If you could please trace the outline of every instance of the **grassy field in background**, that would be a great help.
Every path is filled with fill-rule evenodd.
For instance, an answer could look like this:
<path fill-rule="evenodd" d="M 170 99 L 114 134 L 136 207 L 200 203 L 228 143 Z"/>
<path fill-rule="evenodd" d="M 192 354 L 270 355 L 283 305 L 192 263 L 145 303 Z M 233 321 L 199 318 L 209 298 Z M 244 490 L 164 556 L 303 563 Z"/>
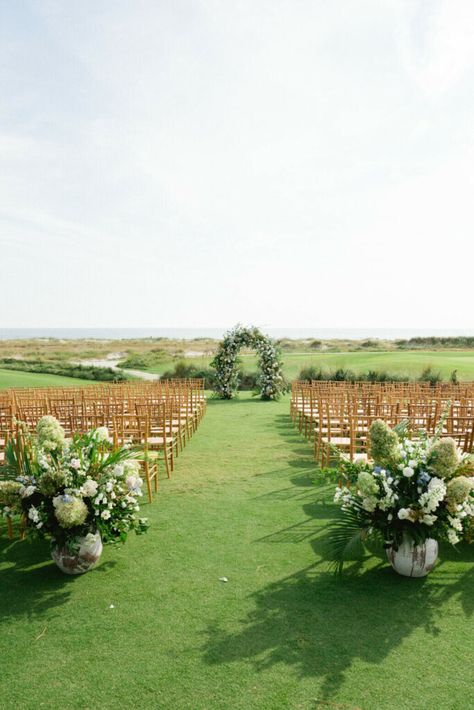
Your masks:
<path fill-rule="evenodd" d="M 84 380 L 77 378 L 64 377 L 56 375 L 51 375 L 39 373 L 33 373 L 9 370 L 7 369 L 0 369 L 0 389 L 5 389 L 13 387 L 30 387 L 79 386 L 95 384 L 89 380 Z"/>
<path fill-rule="evenodd" d="M 383 559 L 367 558 L 355 572 L 338 581 L 330 573 L 322 556 L 327 526 L 335 514 L 331 489 L 311 484 L 317 473 L 309 446 L 290 425 L 288 398 L 266 404 L 243 393 L 237 401 L 210 401 L 206 418 L 177 463 L 172 481 L 161 481 L 158 499 L 142 508 L 153 524 L 147 536 L 131 538 L 124 548 L 106 549 L 99 567 L 82 577 L 68 579 L 50 562 L 46 543 L 0 540 L 0 607 L 2 616 L 0 693 L 2 710 L 65 709 L 224 710 L 315 710 L 319 708 L 378 710 L 464 710 L 472 705 L 474 637 L 472 631 L 474 608 L 474 547 L 441 548 L 440 561 L 428 578 L 416 580 L 398 577 Z"/>
<path fill-rule="evenodd" d="M 398 349 L 396 341 L 318 341 L 322 350 L 315 350 L 309 341 L 287 340 L 281 342 L 285 376 L 290 380 L 296 379 L 302 368 L 310 367 L 321 368 L 325 371 L 343 368 L 366 374 L 370 370 L 378 370 L 414 378 L 419 377 L 425 368 L 430 367 L 447 381 L 455 369 L 459 380 L 474 380 L 474 348 L 461 350 L 443 349 L 439 345 L 430 350 L 421 350 L 418 345 L 413 350 Z M 65 341 L 44 339 L 25 341 L 0 341 L 0 357 L 17 358 L 63 364 L 74 362 L 106 361 L 107 356 L 114 354 L 113 360 L 127 362 L 128 369 L 160 374 L 172 370 L 180 360 L 199 369 L 207 369 L 220 341 L 202 339 L 185 341 L 181 340 L 152 339 L 108 341 L 94 340 L 81 340 Z M 256 352 L 243 350 L 240 355 L 245 370 L 257 370 Z M 11 376 L 16 382 L 17 376 L 3 373 L 0 365 L 0 387 L 9 386 Z M 30 384 L 29 378 L 43 377 L 43 375 L 20 375 L 25 384 Z M 64 385 L 71 378 L 62 378 Z M 55 379 L 51 383 L 60 381 Z"/>
<path fill-rule="evenodd" d="M 417 378 L 426 367 L 432 367 L 434 372 L 440 372 L 443 378 L 447 380 L 454 369 L 459 380 L 474 380 L 474 349 L 464 351 L 406 351 L 372 352 L 310 353 L 295 353 L 283 352 L 284 373 L 288 380 L 296 380 L 302 368 L 311 366 L 333 371 L 339 368 L 346 368 L 358 372 L 367 372 L 371 370 L 383 370 L 390 373 L 406 375 L 411 378 Z M 0 389 L 16 386 L 58 386 L 92 384 L 88 380 L 0 369 Z M 177 362 L 183 361 L 200 369 L 208 368 L 212 358 L 208 356 L 188 358 L 170 358 L 155 366 L 144 371 L 161 374 L 174 369 Z M 240 356 L 245 370 L 257 370 L 257 359 L 255 353 L 242 352 Z"/>
<path fill-rule="evenodd" d="M 474 350 L 465 351 L 402 351 L 380 352 L 308 353 L 283 353 L 284 371 L 287 378 L 291 380 L 296 379 L 300 371 L 304 367 L 313 366 L 319 368 L 333 370 L 341 367 L 351 369 L 357 372 L 366 372 L 370 370 L 384 370 L 392 373 L 405 374 L 411 377 L 419 376 L 425 367 L 431 366 L 435 372 L 439 371 L 444 379 L 448 379 L 452 371 L 456 369 L 459 380 L 474 380 Z M 242 354 L 241 358 L 245 369 L 249 370 L 256 369 L 257 360 L 255 354 Z M 184 362 L 193 364 L 199 368 L 207 368 L 212 358 L 198 357 L 188 358 Z M 158 366 L 149 369 L 148 371 L 161 374 L 165 371 L 173 368 L 177 360 L 163 362 Z"/>

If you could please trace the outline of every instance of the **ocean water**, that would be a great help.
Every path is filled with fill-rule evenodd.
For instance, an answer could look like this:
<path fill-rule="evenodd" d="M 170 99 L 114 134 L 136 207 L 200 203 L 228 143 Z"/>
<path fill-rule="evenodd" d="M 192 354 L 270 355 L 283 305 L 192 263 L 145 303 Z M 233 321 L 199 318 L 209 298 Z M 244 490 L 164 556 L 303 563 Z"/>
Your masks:
<path fill-rule="evenodd" d="M 146 338 L 163 338 L 192 340 L 198 338 L 211 338 L 220 339 L 228 328 L 151 328 L 0 328 L 0 340 L 23 339 L 29 339 L 33 338 L 44 339 L 54 338 L 60 340 L 83 339 L 112 340 Z M 474 336 L 474 328 L 457 329 L 449 328 L 342 328 L 311 328 L 271 327 L 259 326 L 263 332 L 274 338 L 313 339 L 391 339 L 398 339 L 415 337 L 444 336 Z"/>

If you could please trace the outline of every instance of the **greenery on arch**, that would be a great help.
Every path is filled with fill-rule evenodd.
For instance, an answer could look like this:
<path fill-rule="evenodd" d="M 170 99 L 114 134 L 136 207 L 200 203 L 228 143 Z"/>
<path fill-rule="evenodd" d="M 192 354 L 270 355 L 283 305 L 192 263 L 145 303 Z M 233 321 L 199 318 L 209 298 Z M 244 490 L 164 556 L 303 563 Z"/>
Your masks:
<path fill-rule="evenodd" d="M 245 327 L 238 325 L 231 330 L 227 332 L 221 342 L 217 353 L 211 365 L 216 371 L 216 380 L 215 391 L 221 399 L 230 399 L 236 396 L 239 383 L 239 373 L 237 365 L 237 358 L 241 348 L 251 348 L 257 351 L 259 363 L 258 364 L 260 373 L 258 383 L 259 392 L 263 400 L 277 400 L 282 393 L 286 391 L 286 383 L 282 373 L 282 364 L 279 351 L 273 340 L 266 336 L 257 327 Z"/>

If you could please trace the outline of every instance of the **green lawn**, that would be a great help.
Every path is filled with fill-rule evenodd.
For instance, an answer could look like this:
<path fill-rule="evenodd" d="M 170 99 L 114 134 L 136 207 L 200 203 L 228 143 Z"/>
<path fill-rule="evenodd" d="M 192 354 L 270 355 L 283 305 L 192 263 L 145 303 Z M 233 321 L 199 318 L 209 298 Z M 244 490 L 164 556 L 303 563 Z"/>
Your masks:
<path fill-rule="evenodd" d="M 338 582 L 329 572 L 321 556 L 327 525 L 335 513 L 330 491 L 312 485 L 315 469 L 308 444 L 290 426 L 288 397 L 279 403 L 264 403 L 247 395 L 233 402 L 210 401 L 205 421 L 177 463 L 173 480 L 162 482 L 159 498 L 145 509 L 153 524 L 147 536 L 131 538 L 124 548 L 106 550 L 99 568 L 80 578 L 65 578 L 49 560 L 46 543 L 9 542 L 3 538 L 0 545 L 0 608 L 2 616 L 0 694 L 2 710 L 130 708 L 184 710 L 359 708 L 366 710 L 464 710 L 472 706 L 474 635 L 474 547 L 459 551 L 443 548 L 440 563 L 426 580 L 411 580 L 397 576 L 383 560 L 368 558 L 357 572 Z"/>
<path fill-rule="evenodd" d="M 401 351 L 379 352 L 309 353 L 283 353 L 284 371 L 287 378 L 291 380 L 296 379 L 303 367 L 313 366 L 324 369 L 334 370 L 340 367 L 352 369 L 357 372 L 366 372 L 370 370 L 385 370 L 391 373 L 399 373 L 414 377 L 419 376 L 425 367 L 431 366 L 435 372 L 440 371 L 444 378 L 448 379 L 452 371 L 456 369 L 458 378 L 462 380 L 474 380 L 474 350 L 465 351 Z M 241 356 L 245 369 L 256 369 L 257 360 L 254 354 L 242 354 Z M 209 367 L 210 358 L 206 357 L 189 358 L 185 361 L 193 364 L 199 368 Z M 176 360 L 166 362 L 148 370 L 160 374 L 167 370 L 173 369 Z"/>
<path fill-rule="evenodd" d="M 5 389 L 15 387 L 28 387 L 81 386 L 93 384 L 90 380 L 38 373 L 23 372 L 6 369 L 0 369 L 0 389 Z"/>
<path fill-rule="evenodd" d="M 291 380 L 297 377 L 302 367 L 313 366 L 334 370 L 341 367 L 351 369 L 357 372 L 366 372 L 370 370 L 384 370 L 389 372 L 405 374 L 411 377 L 419 376 L 425 367 L 431 366 L 435 372 L 440 371 L 443 378 L 448 379 L 452 371 L 457 368 L 457 377 L 462 380 L 474 380 L 474 350 L 453 352 L 443 351 L 410 351 L 376 352 L 332 353 L 327 354 L 323 353 L 311 355 L 305 354 L 284 356 L 286 374 Z"/>

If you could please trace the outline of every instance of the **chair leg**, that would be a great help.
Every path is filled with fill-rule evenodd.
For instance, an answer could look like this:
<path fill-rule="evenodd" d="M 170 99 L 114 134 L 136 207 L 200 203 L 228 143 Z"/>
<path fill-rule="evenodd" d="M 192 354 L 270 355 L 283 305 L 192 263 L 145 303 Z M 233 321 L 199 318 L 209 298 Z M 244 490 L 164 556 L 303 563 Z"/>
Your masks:
<path fill-rule="evenodd" d="M 154 477 L 154 489 L 157 494 L 158 490 L 158 457 L 157 457 L 155 462 L 154 465 L 155 470 Z"/>
<path fill-rule="evenodd" d="M 168 479 L 172 478 L 171 477 L 170 463 L 168 459 L 168 453 L 166 445 L 163 449 L 165 465 Z"/>
<path fill-rule="evenodd" d="M 147 457 L 144 461 L 145 474 L 146 478 L 148 496 L 150 504 L 152 501 L 152 492 L 150 476 L 148 461 Z"/>

